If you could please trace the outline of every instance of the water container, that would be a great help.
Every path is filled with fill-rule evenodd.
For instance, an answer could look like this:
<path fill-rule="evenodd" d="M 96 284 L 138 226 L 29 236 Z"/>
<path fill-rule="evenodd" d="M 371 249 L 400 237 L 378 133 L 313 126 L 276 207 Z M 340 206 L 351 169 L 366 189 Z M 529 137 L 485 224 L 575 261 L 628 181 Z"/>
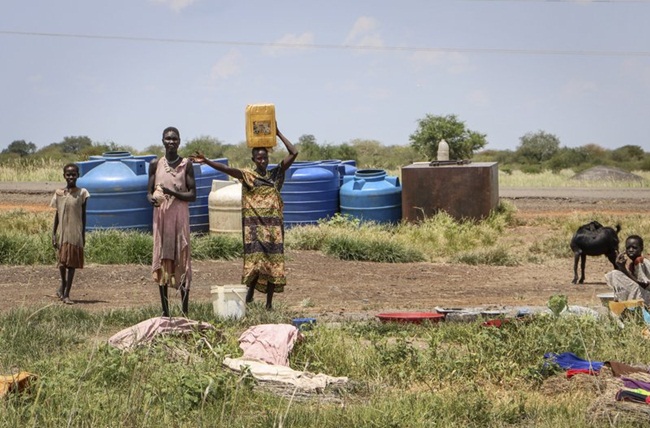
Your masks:
<path fill-rule="evenodd" d="M 246 138 L 248 147 L 252 148 L 259 147 L 275 147 L 277 143 L 276 136 L 277 132 L 275 114 L 275 106 L 272 104 L 252 104 L 246 106 Z"/>
<path fill-rule="evenodd" d="M 440 161 L 448 161 L 449 159 L 449 146 L 447 142 L 443 139 L 439 142 L 437 153 L 437 160 Z"/>
<path fill-rule="evenodd" d="M 148 168 L 149 162 L 157 157 L 154 155 L 134 156 L 127 152 L 108 152 L 100 156 L 91 156 L 90 160 L 77 163 L 81 174 L 76 185 L 87 189 L 91 195 L 87 203 L 87 231 L 110 228 L 152 231 L 152 223 L 153 209 L 147 198 Z"/>
<path fill-rule="evenodd" d="M 212 184 L 213 180 L 228 180 L 227 175 L 214 169 L 209 166 L 205 165 L 194 164 L 194 169 L 196 185 L 196 201 L 189 204 L 190 212 L 190 232 L 208 232 L 210 224 L 209 219 L 209 203 L 208 199 L 212 188 Z M 228 158 L 219 158 L 211 160 L 228 166 Z"/>
<path fill-rule="evenodd" d="M 357 170 L 354 176 L 344 177 L 344 183 L 340 190 L 340 206 L 341 214 L 347 214 L 365 221 L 373 221 L 379 223 L 398 223 L 401 219 L 401 186 L 397 177 L 387 176 L 385 170 L 373 169 Z"/>
<path fill-rule="evenodd" d="M 319 220 L 329 218 L 338 212 L 339 206 L 339 196 L 340 180 L 338 164 L 324 164 L 316 162 L 310 162 L 300 163 L 296 162 L 286 171 L 285 182 L 281 192 L 284 203 L 284 227 L 291 227 L 296 225 L 315 224 Z"/>
<path fill-rule="evenodd" d="M 247 291 L 247 287 L 244 285 L 227 285 L 223 286 L 211 286 L 211 293 L 213 301 L 213 311 L 216 316 L 224 318 L 231 318 L 237 320 L 244 317 L 246 312 L 246 306 L 245 299 Z"/>
<path fill-rule="evenodd" d="M 210 233 L 216 234 L 221 233 L 242 233 L 242 204 L 241 200 L 242 192 L 242 185 L 239 181 L 225 180 L 213 180 L 212 191 L 210 192 L 208 200 Z"/>
<path fill-rule="evenodd" d="M 344 177 L 352 175 L 357 171 L 356 162 L 355 160 L 348 160 L 344 161 L 338 160 L 325 160 L 320 163 L 325 164 L 334 164 L 338 165 L 339 170 L 340 182 L 340 187 L 343 183 Z"/>

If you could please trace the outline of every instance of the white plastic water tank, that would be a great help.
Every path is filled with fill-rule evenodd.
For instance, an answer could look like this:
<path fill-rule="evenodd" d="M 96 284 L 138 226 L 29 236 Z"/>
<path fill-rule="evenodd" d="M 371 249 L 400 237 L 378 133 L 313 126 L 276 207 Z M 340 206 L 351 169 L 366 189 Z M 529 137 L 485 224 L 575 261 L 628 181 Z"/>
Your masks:
<path fill-rule="evenodd" d="M 241 214 L 242 210 L 241 197 L 242 186 L 240 182 L 228 180 L 213 180 L 212 189 L 208 197 L 209 225 L 210 233 L 241 233 L 242 229 L 242 219 Z"/>

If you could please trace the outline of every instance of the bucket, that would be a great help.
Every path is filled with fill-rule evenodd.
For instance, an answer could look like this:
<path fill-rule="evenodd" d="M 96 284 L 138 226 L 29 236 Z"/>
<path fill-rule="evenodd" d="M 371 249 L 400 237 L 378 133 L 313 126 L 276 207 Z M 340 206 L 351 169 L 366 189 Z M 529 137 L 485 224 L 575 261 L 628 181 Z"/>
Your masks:
<path fill-rule="evenodd" d="M 213 311 L 216 316 L 224 318 L 240 319 L 245 316 L 246 308 L 245 298 L 247 291 L 247 287 L 243 285 L 226 285 L 224 286 L 215 286 L 211 287 L 211 293 L 213 301 Z"/>

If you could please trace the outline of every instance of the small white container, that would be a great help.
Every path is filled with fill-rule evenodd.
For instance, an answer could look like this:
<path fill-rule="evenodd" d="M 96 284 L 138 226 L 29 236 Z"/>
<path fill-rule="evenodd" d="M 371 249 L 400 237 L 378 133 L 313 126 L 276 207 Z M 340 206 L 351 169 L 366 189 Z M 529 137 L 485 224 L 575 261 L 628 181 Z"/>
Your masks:
<path fill-rule="evenodd" d="M 246 304 L 245 300 L 247 291 L 247 287 L 244 285 L 226 285 L 222 286 L 215 286 L 211 287 L 211 293 L 213 301 L 213 311 L 216 316 L 224 318 L 240 319 L 244 317 L 246 312 Z"/>

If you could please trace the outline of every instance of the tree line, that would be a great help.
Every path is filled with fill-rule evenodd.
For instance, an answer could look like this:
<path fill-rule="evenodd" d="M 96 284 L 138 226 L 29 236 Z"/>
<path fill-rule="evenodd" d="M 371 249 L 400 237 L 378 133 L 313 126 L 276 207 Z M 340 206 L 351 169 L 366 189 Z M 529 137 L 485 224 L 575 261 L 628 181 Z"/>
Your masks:
<path fill-rule="evenodd" d="M 563 147 L 557 136 L 542 130 L 528 133 L 519 138 L 519 144 L 515 150 L 485 150 L 487 135 L 471 130 L 455 115 L 440 116 L 427 115 L 417 122 L 417 129 L 410 136 L 408 145 L 395 145 L 387 146 L 376 140 L 356 139 L 338 144 L 326 143 L 320 145 L 314 135 L 306 134 L 299 137 L 296 146 L 300 152 L 300 161 L 329 160 L 355 160 L 359 168 L 379 168 L 393 170 L 416 161 L 428 161 L 436 159 L 439 142 L 444 139 L 449 144 L 450 160 L 470 159 L 483 162 L 496 161 L 501 169 L 506 171 L 518 169 L 529 173 L 538 173 L 546 170 L 559 171 L 563 169 L 571 169 L 577 172 L 598 165 L 613 166 L 630 171 L 650 171 L 650 154 L 637 145 L 625 145 L 611 151 L 593 143 L 575 148 Z M 126 151 L 135 155 L 150 154 L 162 156 L 164 152 L 161 144 L 148 146 L 142 151 L 112 142 L 104 143 L 94 142 L 87 136 L 69 136 L 60 141 L 38 149 L 33 143 L 22 140 L 12 141 L 0 154 L 0 162 L 15 161 L 26 162 L 43 159 L 52 159 L 64 162 L 83 161 L 94 155 L 101 155 L 107 152 Z M 238 144 L 225 144 L 217 138 L 210 136 L 202 136 L 185 141 L 179 151 L 185 157 L 198 151 L 211 158 L 227 158 L 230 164 L 236 166 L 247 166 L 250 162 L 250 150 L 244 141 Z M 284 148 L 280 147 L 269 155 L 271 162 L 279 162 L 285 155 Z"/>

